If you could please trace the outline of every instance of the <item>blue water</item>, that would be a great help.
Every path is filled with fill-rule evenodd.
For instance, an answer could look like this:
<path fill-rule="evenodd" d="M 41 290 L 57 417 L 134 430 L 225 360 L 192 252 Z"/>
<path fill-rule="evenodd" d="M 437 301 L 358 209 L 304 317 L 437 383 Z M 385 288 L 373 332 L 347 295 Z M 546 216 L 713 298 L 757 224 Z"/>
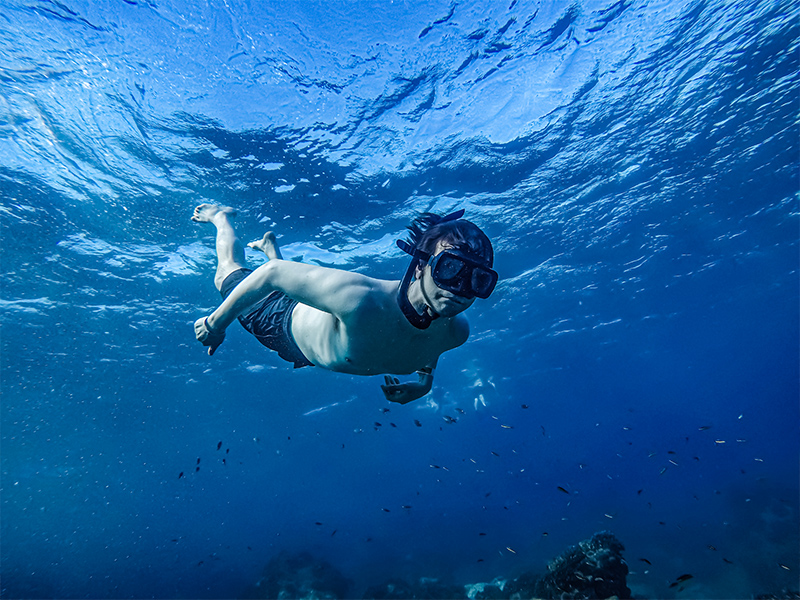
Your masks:
<path fill-rule="evenodd" d="M 0 206 L 2 214 L 1 596 L 8 598 L 234 598 L 258 580 L 266 563 L 280 552 L 309 552 L 349 577 L 352 597 L 389 578 L 433 577 L 460 585 L 544 570 L 549 559 L 598 530 L 611 530 L 626 547 L 629 588 L 641 598 L 744 598 L 798 586 L 799 324 L 798 255 L 798 10 L 795 2 L 589 0 L 576 2 L 366 1 L 4 0 L 0 20 Z M 238 231 L 248 241 L 273 228 L 286 256 L 398 280 L 407 262 L 393 244 L 417 211 L 461 208 L 493 238 L 501 281 L 493 297 L 470 308 L 471 341 L 441 358 L 430 397 L 405 406 L 387 404 L 380 391 L 381 377 L 362 378 L 289 367 L 236 326 L 213 358 L 193 339 L 192 322 L 215 307 L 213 234 L 188 218 L 204 200 L 236 206 Z M 695 578 L 680 588 L 668 586 L 684 572 Z"/>

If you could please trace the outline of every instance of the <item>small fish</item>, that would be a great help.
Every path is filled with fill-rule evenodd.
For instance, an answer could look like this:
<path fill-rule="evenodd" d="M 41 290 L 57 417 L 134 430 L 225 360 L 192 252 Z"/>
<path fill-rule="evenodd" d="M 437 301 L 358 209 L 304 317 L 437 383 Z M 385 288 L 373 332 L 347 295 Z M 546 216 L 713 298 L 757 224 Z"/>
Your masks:
<path fill-rule="evenodd" d="M 663 475 L 667 470 L 667 468 L 665 467 L 661 469 L 660 474 L 661 475 Z"/>
<path fill-rule="evenodd" d="M 527 404 L 522 404 L 521 407 L 523 409 L 527 409 L 529 408 Z"/>
<path fill-rule="evenodd" d="M 390 509 L 386 508 L 382 508 L 383 511 L 388 513 L 391 512 Z"/>
<path fill-rule="evenodd" d="M 497 453 L 493 451 L 491 451 L 491 455 L 492 454 L 495 456 L 499 457 L 500 455 Z"/>
<path fill-rule="evenodd" d="M 413 507 L 410 505 L 401 505 L 401 508 L 406 509 L 410 509 Z"/>
<path fill-rule="evenodd" d="M 724 444 L 727 442 L 724 440 L 715 440 L 715 444 L 722 445 L 720 444 Z"/>
<path fill-rule="evenodd" d="M 717 550 L 713 545 L 709 545 L 707 546 L 709 550 L 715 551 Z"/>
<path fill-rule="evenodd" d="M 334 529 L 331 534 L 331 538 L 332 537 L 336 534 L 338 530 Z"/>
<path fill-rule="evenodd" d="M 566 494 L 570 494 L 570 492 L 568 490 L 561 486 L 557 486 L 557 489 L 562 492 Z"/>
<path fill-rule="evenodd" d="M 231 451 L 230 450 L 228 447 L 226 450 L 226 454 L 227 454 Z"/>
<path fill-rule="evenodd" d="M 453 424 L 457 422 L 457 419 L 452 417 L 448 415 L 444 415 L 443 419 L 449 424 Z"/>
<path fill-rule="evenodd" d="M 479 532 L 479 536 L 485 536 L 488 535 L 484 532 Z"/>
<path fill-rule="evenodd" d="M 442 468 L 438 465 L 430 464 L 432 465 L 428 465 L 431 467 L 437 469 L 438 469 Z"/>
<path fill-rule="evenodd" d="M 390 426 L 394 428 L 398 427 L 397 426 L 395 423 L 391 422 L 390 421 Z"/>
<path fill-rule="evenodd" d="M 198 457 L 197 461 L 196 465 L 197 464 L 199 465 L 201 461 L 200 457 L 199 459 Z"/>
<path fill-rule="evenodd" d="M 637 492 L 637 495 L 641 495 L 643 491 L 643 489 L 639 489 Z"/>
<path fill-rule="evenodd" d="M 180 472 L 178 477 L 179 479 L 183 477 L 184 476 L 184 472 Z"/>
<path fill-rule="evenodd" d="M 723 557 L 723 559 L 722 559 L 725 563 L 729 564 L 733 564 L 733 562 Z"/>
<path fill-rule="evenodd" d="M 388 408 L 382 408 L 381 410 L 383 414 L 390 412 L 390 409 Z"/>
<path fill-rule="evenodd" d="M 460 408 L 456 408 L 457 411 L 462 414 L 465 414 L 465 411 L 464 410 Z"/>
<path fill-rule="evenodd" d="M 479 562 L 479 563 L 484 561 L 484 559 L 478 559 L 477 562 Z"/>
<path fill-rule="evenodd" d="M 374 421 L 374 426 L 377 427 L 382 427 L 382 424 L 381 423 L 376 421 L 375 423 Z"/>
<path fill-rule="evenodd" d="M 323 523 L 318 521 L 314 523 L 316 524 L 314 525 L 321 526 L 323 525 Z"/>
<path fill-rule="evenodd" d="M 199 472 L 200 468 L 198 465 L 196 468 L 196 472 Z"/>
<path fill-rule="evenodd" d="M 222 462 L 225 466 L 226 464 L 226 459 L 224 458 L 223 457 Z"/>
<path fill-rule="evenodd" d="M 791 569 L 787 566 L 783 564 L 779 563 L 778 562 L 778 566 L 788 571 L 791 571 Z"/>
<path fill-rule="evenodd" d="M 546 431 L 544 427 L 545 426 L 540 426 L 542 431 L 542 435 L 544 436 L 546 435 Z"/>
<path fill-rule="evenodd" d="M 666 452 L 671 455 L 676 455 L 676 452 L 669 450 L 671 451 Z"/>
<path fill-rule="evenodd" d="M 505 548 L 512 553 L 516 554 L 516 553 L 512 548 L 508 547 Z"/>
<path fill-rule="evenodd" d="M 493 492 L 489 492 L 485 494 L 485 498 L 488 498 L 492 493 Z"/>
<path fill-rule="evenodd" d="M 623 431 L 630 431 L 631 429 L 630 427 L 626 426 L 622 427 Z"/>
<path fill-rule="evenodd" d="M 507 425 L 501 425 L 501 428 L 509 429 L 513 429 L 513 426 Z"/>
<path fill-rule="evenodd" d="M 414 422 L 417 427 L 421 427 L 422 425 L 420 421 L 415 419 Z"/>
<path fill-rule="evenodd" d="M 689 580 L 693 578 L 693 575 L 689 574 L 685 574 L 683 575 L 682 575 L 675 580 L 678 582 L 683 582 Z"/>
<path fill-rule="evenodd" d="M 648 458 L 652 458 L 652 457 L 656 456 L 656 452 L 652 452 L 648 454 Z"/>
<path fill-rule="evenodd" d="M 648 559 L 644 558 L 639 558 L 639 560 L 647 564 L 648 565 L 652 566 L 652 564 Z"/>
<path fill-rule="evenodd" d="M 221 441 L 219 442 L 218 442 L 217 446 L 217 450 L 220 450 L 222 446 L 222 441 Z"/>
<path fill-rule="evenodd" d="M 706 425 L 704 426 L 699 427 L 699 431 L 705 431 L 710 429 L 712 427 L 708 425 Z"/>
<path fill-rule="evenodd" d="M 542 536 L 545 537 L 546 537 L 550 534 L 547 532 L 542 532 Z"/>
<path fill-rule="evenodd" d="M 679 466 L 678 463 L 670 459 L 669 462 L 674 465 L 677 466 Z"/>
<path fill-rule="evenodd" d="M 613 519 L 614 518 L 613 515 L 606 513 L 605 512 L 604 516 L 610 519 Z"/>

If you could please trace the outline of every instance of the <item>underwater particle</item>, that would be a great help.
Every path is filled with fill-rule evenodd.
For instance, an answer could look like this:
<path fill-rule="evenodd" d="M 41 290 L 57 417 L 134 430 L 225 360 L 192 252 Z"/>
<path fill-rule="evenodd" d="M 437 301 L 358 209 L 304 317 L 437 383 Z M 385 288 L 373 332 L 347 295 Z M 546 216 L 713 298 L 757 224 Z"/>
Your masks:
<path fill-rule="evenodd" d="M 182 478 L 184 476 L 184 472 L 180 472 L 178 476 L 178 479 Z"/>
<path fill-rule="evenodd" d="M 557 486 L 557 489 L 562 492 L 566 494 L 570 494 L 570 492 L 568 490 L 561 486 Z"/>
<path fill-rule="evenodd" d="M 639 558 L 639 560 L 647 564 L 648 565 L 652 566 L 652 564 L 648 559 L 644 558 Z"/>
<path fill-rule="evenodd" d="M 715 551 L 717 550 L 714 546 L 709 544 L 708 546 L 707 546 L 709 550 Z"/>
<path fill-rule="evenodd" d="M 421 427 L 422 425 L 420 421 L 416 419 L 415 418 L 414 422 L 417 427 Z"/>
<path fill-rule="evenodd" d="M 218 452 L 221 449 L 222 445 L 222 441 L 218 442 L 217 447 Z"/>

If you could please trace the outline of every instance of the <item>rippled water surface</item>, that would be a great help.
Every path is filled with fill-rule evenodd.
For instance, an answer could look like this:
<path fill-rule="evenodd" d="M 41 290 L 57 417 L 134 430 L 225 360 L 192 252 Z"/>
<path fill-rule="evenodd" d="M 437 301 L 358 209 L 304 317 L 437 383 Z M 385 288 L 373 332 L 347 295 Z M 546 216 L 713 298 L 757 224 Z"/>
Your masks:
<path fill-rule="evenodd" d="M 235 597 L 257 581 L 266 562 L 281 551 L 308 552 L 335 565 L 351 582 L 352 596 L 388 578 L 434 577 L 460 584 L 545 570 L 546 560 L 598 530 L 610 530 L 625 544 L 633 593 L 641 597 L 744 598 L 797 586 L 798 544 L 798 12 L 795 2 L 674 1 L 484 2 L 405 1 L 327 2 L 5 0 L 0 16 L 0 205 L 2 213 L 2 491 L 2 597 Z M 237 228 L 247 241 L 274 229 L 287 257 L 398 280 L 407 264 L 394 242 L 417 211 L 461 208 L 493 238 L 501 281 L 493 297 L 470 308 L 471 340 L 441 359 L 430 397 L 405 406 L 387 405 L 375 379 L 290 368 L 237 327 L 211 359 L 193 339 L 192 322 L 215 307 L 213 232 L 188 220 L 199 202 L 226 203 L 238 209 Z M 685 572 L 695 577 L 679 589 L 668 585 Z"/>

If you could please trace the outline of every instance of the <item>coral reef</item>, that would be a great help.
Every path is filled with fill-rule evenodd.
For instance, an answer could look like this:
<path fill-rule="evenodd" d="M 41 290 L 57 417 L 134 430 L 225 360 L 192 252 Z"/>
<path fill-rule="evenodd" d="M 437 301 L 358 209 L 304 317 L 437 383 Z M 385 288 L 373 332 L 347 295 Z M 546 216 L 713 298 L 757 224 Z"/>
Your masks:
<path fill-rule="evenodd" d="M 587 600 L 591 598 L 608 598 L 615 596 L 621 599 L 631 598 L 631 592 L 626 583 L 628 567 L 622 556 L 623 546 L 611 532 L 599 532 L 567 550 L 548 565 L 548 573 L 536 582 L 531 593 L 525 593 L 519 597 L 555 598 L 577 600 Z"/>
<path fill-rule="evenodd" d="M 264 569 L 261 579 L 242 594 L 242 598 L 267 599 L 312 598 L 316 600 L 346 598 L 351 583 L 336 569 L 326 561 L 317 559 L 306 553 L 291 555 L 284 552 L 271 559 Z"/>
<path fill-rule="evenodd" d="M 628 568 L 622 556 L 623 546 L 610 532 L 599 532 L 567 550 L 548 564 L 548 572 L 543 576 L 528 572 L 513 580 L 497 578 L 489 583 L 475 583 L 464 585 L 448 585 L 435 578 L 423 578 L 411 583 L 395 578 L 367 589 L 363 595 L 364 600 L 405 599 L 522 600 L 531 598 L 569 600 L 587 600 L 591 598 L 606 598 L 631 599 L 631 593 L 626 584 Z M 346 598 L 351 583 L 329 563 L 315 559 L 308 554 L 290 555 L 282 552 L 268 563 L 259 582 L 244 593 L 243 598 L 298 598 L 319 600 L 324 599 Z"/>

